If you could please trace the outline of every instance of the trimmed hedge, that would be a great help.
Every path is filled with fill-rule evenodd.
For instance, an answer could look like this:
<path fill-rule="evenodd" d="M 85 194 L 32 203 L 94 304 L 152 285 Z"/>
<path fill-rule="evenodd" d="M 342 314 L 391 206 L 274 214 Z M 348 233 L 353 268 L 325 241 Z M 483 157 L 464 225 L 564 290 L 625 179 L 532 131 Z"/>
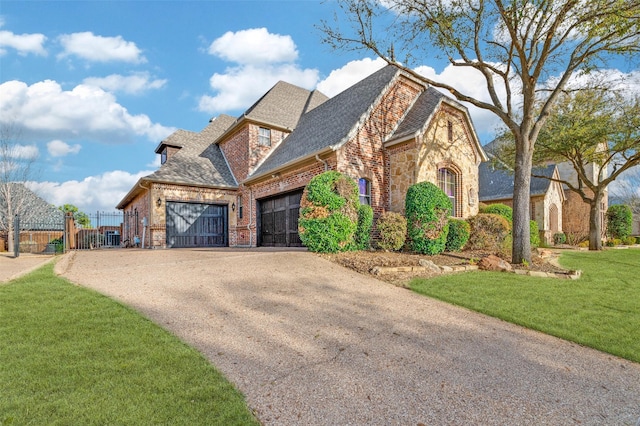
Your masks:
<path fill-rule="evenodd" d="M 626 205 L 613 205 L 608 208 L 606 216 L 607 216 L 607 234 L 614 239 L 623 239 L 632 233 L 632 224 L 633 218 L 631 208 Z"/>
<path fill-rule="evenodd" d="M 562 233 L 555 233 L 553 237 L 554 243 L 554 245 L 560 245 L 565 244 L 567 239 L 566 234 Z"/>
<path fill-rule="evenodd" d="M 358 210 L 358 216 L 357 227 L 355 235 L 355 249 L 360 250 L 366 250 L 370 248 L 371 232 L 373 221 L 373 211 L 370 205 L 360 204 Z"/>
<path fill-rule="evenodd" d="M 380 236 L 378 243 L 378 247 L 384 250 L 391 251 L 399 251 L 404 245 L 406 240 L 407 230 L 407 222 L 404 216 L 398 213 L 392 212 L 385 212 L 380 217 L 377 222 L 376 226 Z"/>
<path fill-rule="evenodd" d="M 456 252 L 461 251 L 464 246 L 467 242 L 470 236 L 470 226 L 468 222 L 462 219 L 449 218 L 449 230 L 447 236 L 445 250 L 449 252 Z"/>
<path fill-rule="evenodd" d="M 530 220 L 530 244 L 531 248 L 536 248 L 540 246 L 540 242 L 539 229 L 537 222 L 534 220 Z"/>
<path fill-rule="evenodd" d="M 470 249 L 500 251 L 503 247 L 504 241 L 510 233 L 511 228 L 507 219 L 503 216 L 495 214 L 491 214 L 481 213 L 469 219 L 470 229 L 470 237 L 467 243 L 467 248 Z"/>
<path fill-rule="evenodd" d="M 417 253 L 434 255 L 444 252 L 449 226 L 448 218 L 452 207 L 450 199 L 439 187 L 429 182 L 422 182 L 410 186 L 407 192 L 405 203 L 405 212 L 407 220 L 408 236 L 411 249 Z"/>
<path fill-rule="evenodd" d="M 513 222 L 513 209 L 505 204 L 497 203 L 498 204 L 493 204 L 483 207 L 480 211 L 480 213 L 491 214 L 497 214 L 504 217 L 511 223 Z"/>
<path fill-rule="evenodd" d="M 301 201 L 299 223 L 299 235 L 302 242 L 312 252 L 336 252 L 350 250 L 356 247 L 354 238 L 357 228 L 359 204 L 358 188 L 355 182 L 347 176 L 335 171 L 329 171 L 314 177 L 304 189 Z"/>

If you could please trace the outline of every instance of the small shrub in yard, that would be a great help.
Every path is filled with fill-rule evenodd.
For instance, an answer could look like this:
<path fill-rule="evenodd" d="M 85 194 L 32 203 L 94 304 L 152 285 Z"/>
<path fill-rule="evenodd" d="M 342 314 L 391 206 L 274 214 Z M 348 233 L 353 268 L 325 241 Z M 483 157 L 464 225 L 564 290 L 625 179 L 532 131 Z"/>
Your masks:
<path fill-rule="evenodd" d="M 622 239 L 628 236 L 632 233 L 632 212 L 629 206 L 625 205 L 611 205 L 607 211 L 607 234 L 614 239 Z"/>
<path fill-rule="evenodd" d="M 636 244 L 636 238 L 632 236 L 627 236 L 622 240 L 624 245 L 632 245 Z"/>
<path fill-rule="evenodd" d="M 637 237 L 636 238 L 636 244 L 640 244 L 640 236 L 639 236 Z"/>
<path fill-rule="evenodd" d="M 499 203 L 497 204 L 492 204 L 485 207 L 479 212 L 489 214 L 497 214 L 504 217 L 511 223 L 513 222 L 513 212 L 512 208 L 504 204 Z"/>
<path fill-rule="evenodd" d="M 354 237 L 357 229 L 359 199 L 357 186 L 353 180 L 339 172 L 329 171 L 314 177 L 305 188 L 301 201 L 299 223 L 299 231 L 300 239 L 307 248 L 314 252 L 336 252 L 355 248 L 355 241 Z"/>
<path fill-rule="evenodd" d="M 396 251 L 401 249 L 405 243 L 407 231 L 407 221 L 401 214 L 393 212 L 384 212 L 378 220 L 376 225 L 380 236 L 378 243 L 379 248 L 390 251 Z"/>
<path fill-rule="evenodd" d="M 589 246 L 589 241 L 585 240 L 577 244 L 578 247 L 583 248 L 588 248 Z"/>
<path fill-rule="evenodd" d="M 451 202 L 446 194 L 437 186 L 429 182 L 422 182 L 410 186 L 407 192 L 405 203 L 405 209 L 407 221 L 407 231 L 411 249 L 418 253 L 433 255 L 443 252 L 445 248 L 449 225 L 448 219 L 452 206 Z"/>
<path fill-rule="evenodd" d="M 370 205 L 361 204 L 358 209 L 358 219 L 355 237 L 355 246 L 357 250 L 366 250 L 370 248 L 371 230 L 373 222 L 373 211 Z"/>
<path fill-rule="evenodd" d="M 451 252 L 456 252 L 461 250 L 467 242 L 470 236 L 470 227 L 469 223 L 465 220 L 461 219 L 449 218 L 449 230 L 447 236 L 446 245 L 445 250 Z"/>
<path fill-rule="evenodd" d="M 608 247 L 612 247 L 617 246 L 622 244 L 622 240 L 621 239 L 613 238 L 608 240 L 607 240 L 605 244 Z"/>
<path fill-rule="evenodd" d="M 539 228 L 537 222 L 534 220 L 530 220 L 530 242 L 531 248 L 536 248 L 540 246 Z"/>
<path fill-rule="evenodd" d="M 495 214 L 485 214 L 481 213 L 469 219 L 470 229 L 470 236 L 466 247 L 469 249 L 475 249 L 501 251 L 504 242 L 510 231 L 510 225 L 505 217 Z"/>
<path fill-rule="evenodd" d="M 554 244 L 557 245 L 565 244 L 565 243 L 567 239 L 565 234 L 563 233 L 555 233 L 553 237 Z"/>

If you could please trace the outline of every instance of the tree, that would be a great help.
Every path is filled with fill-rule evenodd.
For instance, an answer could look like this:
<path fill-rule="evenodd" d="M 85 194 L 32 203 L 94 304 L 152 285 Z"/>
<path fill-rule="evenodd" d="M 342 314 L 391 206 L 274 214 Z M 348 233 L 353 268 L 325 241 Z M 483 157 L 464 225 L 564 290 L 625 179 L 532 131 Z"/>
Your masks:
<path fill-rule="evenodd" d="M 532 172 L 533 177 L 548 179 L 559 182 L 580 196 L 585 203 L 589 204 L 589 250 L 602 250 L 602 231 L 601 226 L 602 202 L 609 186 L 613 182 L 623 173 L 640 163 L 640 97 L 625 97 L 625 94 L 610 90 L 606 91 L 597 89 L 563 93 L 545 126 L 539 135 L 533 161 L 537 166 L 553 162 L 568 162 L 576 173 L 576 180 L 565 176 L 559 179 L 553 179 Z M 502 143 L 496 154 L 503 162 L 509 159 L 513 150 L 513 144 Z"/>
<path fill-rule="evenodd" d="M 433 86 L 447 90 L 457 99 L 494 113 L 512 134 L 515 144 L 513 249 L 512 254 L 514 263 L 531 260 L 529 217 L 530 198 L 529 193 L 534 147 L 539 134 L 564 88 L 575 73 L 593 71 L 615 57 L 637 53 L 640 49 L 640 0 L 537 0 L 533 1 L 517 0 L 338 0 L 352 28 L 346 32 L 323 21 L 322 28 L 326 42 L 335 48 L 365 49 L 408 71 L 414 59 L 438 52 L 454 66 L 474 70 L 484 77 L 489 100 L 484 100 L 478 95 L 463 92 L 453 86 L 413 73 L 418 78 Z M 405 66 L 395 62 L 395 51 L 406 52 Z"/>
<path fill-rule="evenodd" d="M 611 198 L 615 199 L 617 203 L 629 205 L 634 215 L 640 215 L 640 166 L 627 171 L 619 176 L 615 186 L 611 185 L 609 193 Z"/>
<path fill-rule="evenodd" d="M 20 215 L 22 221 L 28 221 L 34 213 L 34 210 L 29 208 L 30 198 L 25 196 L 25 183 L 33 178 L 34 171 L 33 166 L 37 158 L 37 152 L 36 148 L 20 145 L 18 142 L 21 136 L 21 130 L 13 123 L 1 123 L 0 128 L 0 231 L 6 232 L 8 237 L 8 248 L 10 252 L 14 250 L 14 219 L 16 215 Z"/>
<path fill-rule="evenodd" d="M 70 204 L 64 204 L 63 206 L 59 206 L 58 209 L 66 214 L 67 213 L 72 213 L 75 221 L 79 225 L 85 228 L 91 227 L 91 222 L 89 217 L 86 213 L 79 211 L 78 207 L 74 205 Z"/>

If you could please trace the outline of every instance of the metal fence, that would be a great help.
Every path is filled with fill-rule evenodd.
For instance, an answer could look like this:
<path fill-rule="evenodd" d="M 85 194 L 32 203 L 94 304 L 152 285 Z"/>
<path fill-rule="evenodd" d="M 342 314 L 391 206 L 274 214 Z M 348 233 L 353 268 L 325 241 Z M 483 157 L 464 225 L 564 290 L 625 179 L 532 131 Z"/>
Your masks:
<path fill-rule="evenodd" d="M 86 215 L 86 219 L 81 223 L 76 219 L 73 223 L 67 222 L 69 244 L 68 249 L 75 250 L 109 249 L 127 247 L 131 245 L 127 236 L 128 230 L 137 218 L 137 214 L 118 212 L 98 212 Z"/>
<path fill-rule="evenodd" d="M 36 219 L 23 220 L 17 215 L 13 224 L 13 241 L 19 242 L 14 248 L 14 253 L 17 257 L 20 253 L 45 254 L 63 253 L 70 250 L 112 249 L 133 246 L 134 242 L 129 240 L 128 236 L 137 223 L 138 213 L 108 212 L 99 212 L 74 217 L 60 212 L 59 216 L 54 214 L 44 219 Z M 9 238 L 8 232 L 3 235 L 0 234 L 0 240 L 4 246 Z"/>

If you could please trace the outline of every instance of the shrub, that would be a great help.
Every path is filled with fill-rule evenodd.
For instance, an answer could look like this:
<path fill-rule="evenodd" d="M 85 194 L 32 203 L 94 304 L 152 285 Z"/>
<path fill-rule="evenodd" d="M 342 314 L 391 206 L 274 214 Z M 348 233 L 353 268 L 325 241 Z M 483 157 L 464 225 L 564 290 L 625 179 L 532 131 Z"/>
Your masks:
<path fill-rule="evenodd" d="M 566 235 L 563 233 L 555 233 L 553 236 L 553 240 L 555 245 L 558 245 L 565 244 L 565 243 L 567 239 Z"/>
<path fill-rule="evenodd" d="M 336 252 L 352 249 L 356 246 L 354 237 L 357 230 L 359 201 L 357 186 L 353 180 L 338 172 L 330 171 L 314 177 L 305 188 L 301 201 L 299 224 L 299 233 L 301 241 L 310 250 L 316 252 Z"/>
<path fill-rule="evenodd" d="M 640 244 L 640 236 L 639 236 L 637 237 L 636 238 L 636 244 Z"/>
<path fill-rule="evenodd" d="M 451 252 L 455 252 L 460 251 L 467 242 L 470 236 L 470 226 L 468 222 L 462 219 L 449 218 L 449 230 L 447 236 L 445 250 Z"/>
<path fill-rule="evenodd" d="M 632 233 L 632 212 L 629 206 L 625 205 L 611 205 L 607 211 L 607 232 L 609 236 L 615 239 L 622 239 L 628 236 Z"/>
<path fill-rule="evenodd" d="M 579 247 L 584 248 L 588 248 L 589 246 L 589 241 L 587 240 L 583 240 L 576 245 Z"/>
<path fill-rule="evenodd" d="M 477 249 L 497 251 L 501 250 L 504 242 L 510 231 L 510 225 L 505 217 L 495 214 L 487 214 L 481 213 L 469 219 L 470 231 L 470 236 L 466 247 L 469 249 Z"/>
<path fill-rule="evenodd" d="M 536 248 L 540 246 L 539 228 L 537 222 L 534 220 L 530 220 L 530 244 L 531 248 Z"/>
<path fill-rule="evenodd" d="M 624 238 L 623 237 L 622 241 L 624 245 L 632 245 L 636 244 L 636 238 L 632 236 L 628 236 Z"/>
<path fill-rule="evenodd" d="M 513 212 L 512 208 L 504 204 L 496 203 L 498 204 L 492 204 L 485 207 L 481 210 L 481 213 L 490 214 L 497 214 L 504 217 L 511 223 L 513 222 Z"/>
<path fill-rule="evenodd" d="M 407 192 L 405 203 L 405 209 L 407 221 L 407 230 L 410 244 L 413 251 L 424 254 L 434 255 L 443 252 L 445 248 L 449 225 L 448 219 L 452 206 L 451 202 L 446 194 L 437 186 L 429 182 L 422 182 L 410 186 Z"/>
<path fill-rule="evenodd" d="M 379 248 L 384 250 L 395 251 L 400 250 L 403 246 L 405 242 L 407 233 L 407 222 L 404 216 L 398 213 L 392 212 L 386 212 L 381 215 L 376 224 L 380 237 L 378 244 Z"/>
<path fill-rule="evenodd" d="M 373 220 L 373 211 L 370 205 L 360 204 L 358 210 L 358 218 L 357 227 L 355 235 L 355 248 L 358 250 L 366 250 L 370 248 L 371 231 Z"/>

